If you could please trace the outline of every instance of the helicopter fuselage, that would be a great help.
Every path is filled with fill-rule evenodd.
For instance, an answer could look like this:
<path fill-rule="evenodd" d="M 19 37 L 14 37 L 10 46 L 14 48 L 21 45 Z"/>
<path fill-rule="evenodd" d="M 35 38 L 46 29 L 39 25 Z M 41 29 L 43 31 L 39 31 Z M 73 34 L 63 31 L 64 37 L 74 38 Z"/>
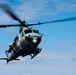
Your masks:
<path fill-rule="evenodd" d="M 35 30 L 28 28 L 23 28 L 21 32 L 20 30 L 20 32 L 16 37 L 14 41 L 15 41 L 15 45 L 14 49 L 15 47 L 15 52 L 11 52 L 11 54 L 8 58 L 7 56 L 7 61 L 10 61 L 15 59 L 15 61 L 17 57 L 22 56 L 23 57 L 28 55 L 32 55 L 33 54 L 34 55 L 38 53 L 39 53 L 40 48 L 39 50 L 38 46 L 41 41 L 41 39 L 42 35 L 37 31 L 39 30 Z"/>

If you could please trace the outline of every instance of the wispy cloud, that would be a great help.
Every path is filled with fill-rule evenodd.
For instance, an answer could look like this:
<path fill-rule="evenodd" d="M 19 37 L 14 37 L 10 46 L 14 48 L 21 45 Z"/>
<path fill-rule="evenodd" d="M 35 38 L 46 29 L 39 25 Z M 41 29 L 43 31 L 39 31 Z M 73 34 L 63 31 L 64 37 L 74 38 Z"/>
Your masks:
<path fill-rule="evenodd" d="M 25 20 L 29 21 L 27 20 L 31 20 L 42 17 L 46 16 L 44 17 L 48 16 L 57 15 L 62 12 L 76 12 L 76 4 L 75 0 L 68 0 L 70 1 L 64 0 L 65 1 L 61 0 L 31 0 L 33 1 L 29 0 L 24 0 L 26 1 L 21 0 L 17 1 L 18 3 L 19 4 L 15 5 L 15 1 L 11 2 L 10 0 L 9 2 L 6 0 L 5 3 L 8 3 L 12 5 L 14 10 L 15 10 L 15 12 L 19 15 L 21 19 Z M 4 22 L 5 20 L 6 23 L 6 21 L 9 22 L 10 22 L 9 18 L 3 14 L 0 14 L 0 16 L 4 16 L 3 17 L 3 18 L 1 17 L 0 19 L 2 19 L 3 20 L 4 17 L 4 20 L 4 21 L 1 21 Z"/>
<path fill-rule="evenodd" d="M 50 0 L 52 1 L 48 0 L 47 1 L 45 0 L 32 0 L 34 1 L 28 0 L 30 1 L 25 1 L 22 3 L 21 4 L 20 6 L 19 4 L 18 11 L 21 16 L 22 17 L 27 20 L 35 19 L 36 18 L 41 16 L 44 17 L 42 16 L 47 16 L 52 15 L 50 16 L 55 15 L 56 15 L 62 12 L 75 12 L 76 10 L 75 11 L 76 7 L 76 6 L 75 2 L 74 4 L 72 0 L 68 1 L 66 1 L 58 0 L 60 1 L 56 0 Z"/>

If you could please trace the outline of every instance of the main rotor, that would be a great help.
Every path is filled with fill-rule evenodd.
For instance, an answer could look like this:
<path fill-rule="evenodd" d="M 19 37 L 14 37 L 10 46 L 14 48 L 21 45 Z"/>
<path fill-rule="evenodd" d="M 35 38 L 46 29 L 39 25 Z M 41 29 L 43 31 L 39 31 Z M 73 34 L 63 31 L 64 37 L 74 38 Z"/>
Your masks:
<path fill-rule="evenodd" d="M 14 24 L 4 25 L 0 25 L 0 28 L 13 27 L 27 27 L 36 25 L 40 25 L 50 23 L 55 23 L 60 22 L 71 21 L 76 20 L 76 16 L 74 17 L 73 17 L 62 19 L 51 21 L 43 22 L 39 22 L 31 24 L 26 23 L 25 19 L 23 22 L 15 13 L 14 13 L 9 4 L 0 4 L 0 8 L 5 12 L 13 19 L 19 22 L 21 24 Z"/>

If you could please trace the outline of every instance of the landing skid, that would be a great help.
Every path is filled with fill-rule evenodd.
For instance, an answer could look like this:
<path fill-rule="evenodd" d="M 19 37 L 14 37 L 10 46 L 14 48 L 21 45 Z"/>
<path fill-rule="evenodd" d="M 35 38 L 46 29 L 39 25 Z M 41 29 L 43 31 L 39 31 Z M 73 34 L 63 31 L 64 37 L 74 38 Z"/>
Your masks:
<path fill-rule="evenodd" d="M 31 56 L 31 60 L 32 59 L 36 56 L 41 52 L 42 48 L 41 49 L 39 48 L 33 53 L 34 54 L 29 56 Z"/>

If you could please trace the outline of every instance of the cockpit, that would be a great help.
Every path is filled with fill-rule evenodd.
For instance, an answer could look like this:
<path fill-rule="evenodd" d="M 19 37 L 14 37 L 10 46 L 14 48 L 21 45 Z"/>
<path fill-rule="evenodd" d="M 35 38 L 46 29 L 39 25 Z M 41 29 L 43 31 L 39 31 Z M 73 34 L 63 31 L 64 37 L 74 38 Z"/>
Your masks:
<path fill-rule="evenodd" d="M 39 31 L 37 30 L 28 29 L 24 31 L 25 34 L 30 33 L 39 33 Z"/>
<path fill-rule="evenodd" d="M 25 30 L 24 32 L 26 33 L 24 34 L 30 33 L 33 31 L 29 29 L 30 30 Z"/>
<path fill-rule="evenodd" d="M 31 28 L 22 28 L 24 27 L 20 28 L 19 32 L 21 33 L 22 31 L 22 35 L 25 34 L 23 35 L 30 33 L 34 33 L 39 34 L 39 31 L 37 30 L 35 30 Z"/>
<path fill-rule="evenodd" d="M 39 33 L 39 31 L 37 30 L 33 30 L 34 33 Z"/>

